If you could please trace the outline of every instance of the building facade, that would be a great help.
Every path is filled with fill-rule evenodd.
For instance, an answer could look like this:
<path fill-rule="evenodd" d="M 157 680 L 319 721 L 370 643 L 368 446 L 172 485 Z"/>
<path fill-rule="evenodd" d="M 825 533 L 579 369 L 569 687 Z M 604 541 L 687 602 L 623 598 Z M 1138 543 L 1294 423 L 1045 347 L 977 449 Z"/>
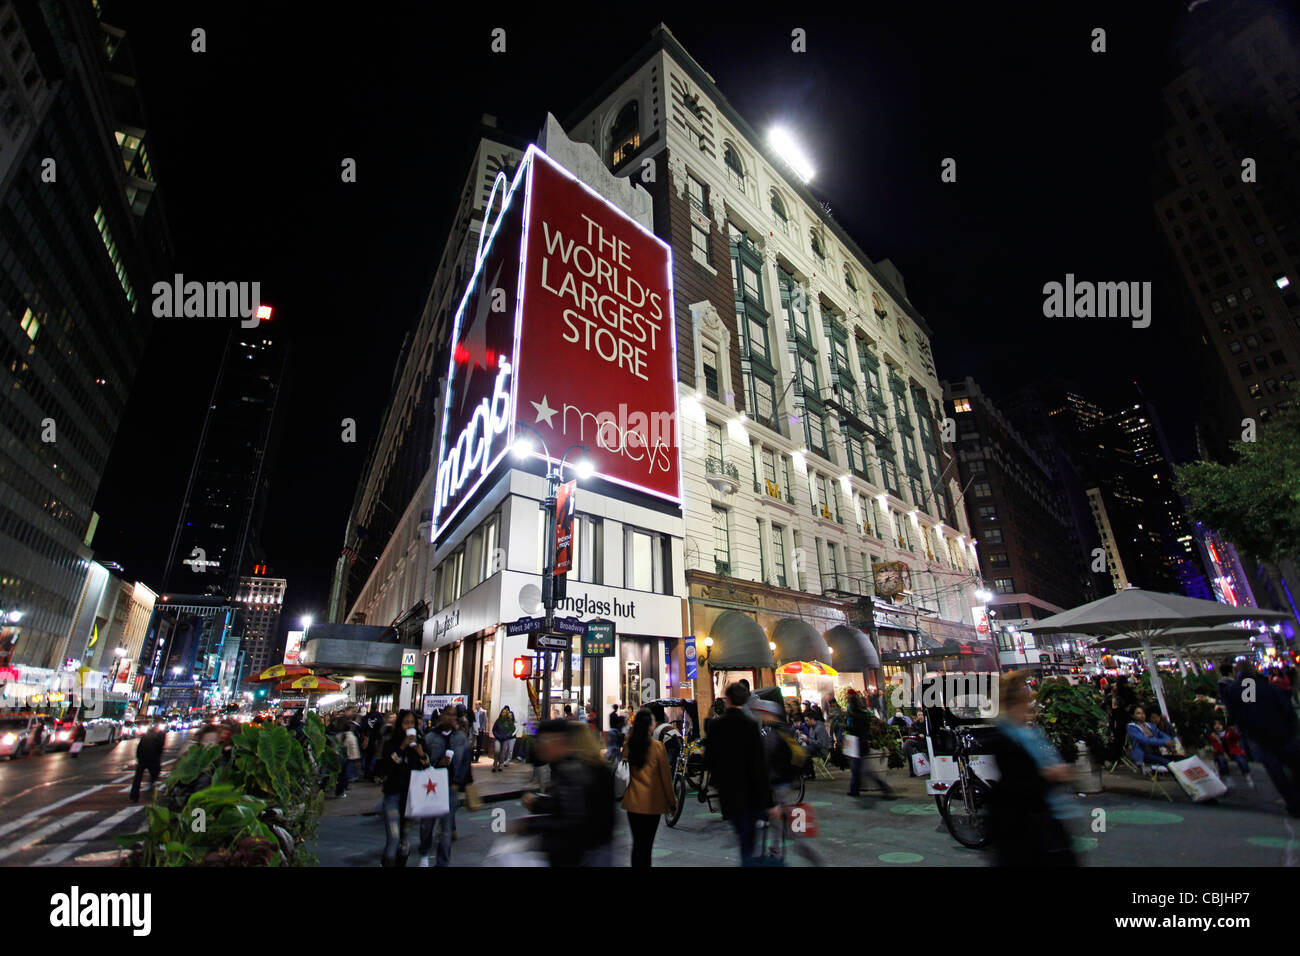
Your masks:
<path fill-rule="evenodd" d="M 3 656 L 10 666 L 21 666 L 37 684 L 57 679 L 90 564 L 94 501 L 153 319 L 145 291 L 170 260 L 170 242 L 148 152 L 149 138 L 134 75 L 130 47 L 121 31 L 100 21 L 93 5 L 70 1 L 16 4 L 0 1 L 0 609 L 5 629 Z"/>
<path fill-rule="evenodd" d="M 985 589 L 992 594 L 988 610 L 1003 667 L 1027 667 L 1049 671 L 1080 664 L 1079 638 L 1072 635 L 1035 635 L 1019 631 L 1025 625 L 1087 602 L 1088 568 L 1071 541 L 1071 517 L 1052 470 L 970 377 L 961 382 L 943 382 L 945 406 L 956 425 L 960 481 L 967 515 L 979 538 L 978 555 Z"/>
<path fill-rule="evenodd" d="M 588 143 L 615 174 L 645 186 L 654 198 L 655 230 L 672 246 L 685 481 L 686 580 L 690 596 L 689 636 L 698 644 L 709 638 L 717 676 L 750 670 L 754 681 L 774 681 L 773 665 L 830 652 L 823 633 L 830 621 L 866 628 L 883 664 L 894 665 L 909 682 L 930 664 L 901 665 L 901 653 L 924 644 L 979 645 L 971 609 L 979 571 L 966 518 L 954 506 L 956 473 L 941 439 L 941 396 L 926 323 L 907 298 L 901 274 L 887 261 L 873 262 L 832 218 L 791 168 L 734 110 L 705 71 L 661 25 L 643 48 L 564 123 L 572 138 Z M 817 621 L 782 646 L 758 607 Z M 875 668 L 844 680 L 868 690 L 884 676 Z M 875 614 L 903 605 L 912 611 L 914 625 L 895 629 L 896 615 Z M 743 639 L 733 635 L 729 611 L 753 619 Z M 721 677 L 694 688 L 707 701 L 721 686 Z M 739 581 L 757 603 L 730 599 Z M 734 656 L 721 643 L 751 645 L 753 653 Z M 828 619 L 825 609 L 838 602 L 841 611 Z"/>
<path fill-rule="evenodd" d="M 250 329 L 237 325 L 230 331 L 205 418 L 164 573 L 164 589 L 170 593 L 189 593 L 233 600 L 240 587 L 240 579 L 266 558 L 260 545 L 261 528 L 269 498 L 269 480 L 287 359 L 286 348 L 267 320 Z"/>
<path fill-rule="evenodd" d="M 253 676 L 280 661 L 281 647 L 279 637 L 282 609 L 287 580 L 267 575 L 267 565 L 257 564 L 252 568 L 253 574 L 240 577 L 236 601 L 241 608 L 243 662 L 241 668 L 240 681 Z"/>

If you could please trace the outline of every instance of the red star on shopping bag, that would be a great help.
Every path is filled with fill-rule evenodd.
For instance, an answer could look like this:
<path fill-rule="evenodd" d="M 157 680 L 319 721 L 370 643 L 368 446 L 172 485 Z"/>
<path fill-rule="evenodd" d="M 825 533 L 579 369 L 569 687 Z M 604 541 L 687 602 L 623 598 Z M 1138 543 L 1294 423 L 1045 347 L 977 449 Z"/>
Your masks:
<path fill-rule="evenodd" d="M 436 793 L 436 785 L 431 779 L 426 781 L 426 794 L 432 793 Z"/>

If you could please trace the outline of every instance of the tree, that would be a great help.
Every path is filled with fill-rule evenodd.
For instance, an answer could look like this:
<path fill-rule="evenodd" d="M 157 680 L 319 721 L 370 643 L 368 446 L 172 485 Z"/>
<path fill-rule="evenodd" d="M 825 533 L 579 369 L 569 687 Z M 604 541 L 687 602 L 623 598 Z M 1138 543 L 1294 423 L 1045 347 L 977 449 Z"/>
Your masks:
<path fill-rule="evenodd" d="M 1178 492 L 1187 499 L 1192 517 L 1206 524 L 1258 559 L 1272 564 L 1300 555 L 1300 416 L 1295 407 L 1300 391 L 1292 386 L 1292 405 L 1258 428 L 1254 441 L 1235 441 L 1231 447 L 1236 460 L 1228 466 L 1214 462 L 1198 462 L 1176 467 Z"/>

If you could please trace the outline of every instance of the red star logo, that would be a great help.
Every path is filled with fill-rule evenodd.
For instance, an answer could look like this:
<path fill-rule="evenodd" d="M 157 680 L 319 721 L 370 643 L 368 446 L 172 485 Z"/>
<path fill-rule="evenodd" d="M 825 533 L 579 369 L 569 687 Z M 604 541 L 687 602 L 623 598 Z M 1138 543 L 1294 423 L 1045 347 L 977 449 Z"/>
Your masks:
<path fill-rule="evenodd" d="M 431 779 L 426 781 L 426 794 L 435 793 L 436 791 L 436 785 Z"/>

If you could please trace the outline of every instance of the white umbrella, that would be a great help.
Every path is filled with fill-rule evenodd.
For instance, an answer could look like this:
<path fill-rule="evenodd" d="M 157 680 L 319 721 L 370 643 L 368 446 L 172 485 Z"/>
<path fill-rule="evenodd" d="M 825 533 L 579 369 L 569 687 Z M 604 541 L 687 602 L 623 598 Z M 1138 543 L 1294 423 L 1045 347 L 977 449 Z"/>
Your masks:
<path fill-rule="evenodd" d="M 1143 649 L 1152 678 L 1152 684 L 1162 713 L 1169 718 L 1162 685 L 1155 663 L 1152 647 L 1171 630 L 1178 628 L 1206 628 L 1241 620 L 1277 620 L 1289 617 L 1286 613 L 1255 608 L 1237 607 L 1212 601 L 1133 588 L 1127 588 L 1115 594 L 1027 625 L 1020 629 L 1036 633 L 1075 632 L 1114 637 L 1125 635 L 1135 638 Z"/>
<path fill-rule="evenodd" d="M 1181 672 L 1185 677 L 1187 670 L 1184 653 L 1199 652 L 1203 654 L 1212 652 L 1243 651 L 1248 649 L 1250 640 L 1255 633 L 1234 623 L 1215 627 L 1195 627 L 1171 628 L 1152 643 L 1153 650 L 1167 650 L 1172 652 Z M 1142 648 L 1142 638 L 1130 635 L 1097 638 L 1089 646 L 1119 652 Z"/>

